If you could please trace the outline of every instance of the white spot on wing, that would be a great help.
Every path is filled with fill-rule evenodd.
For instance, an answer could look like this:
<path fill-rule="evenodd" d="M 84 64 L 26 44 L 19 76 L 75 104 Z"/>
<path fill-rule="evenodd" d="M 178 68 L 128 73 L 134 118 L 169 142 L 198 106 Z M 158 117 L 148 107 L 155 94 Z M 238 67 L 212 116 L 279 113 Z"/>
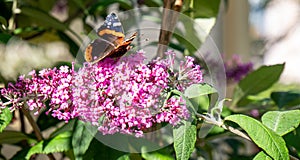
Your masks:
<path fill-rule="evenodd" d="M 114 24 L 113 22 L 113 27 L 120 26 L 121 26 L 121 23 L 119 22 L 115 22 Z"/>

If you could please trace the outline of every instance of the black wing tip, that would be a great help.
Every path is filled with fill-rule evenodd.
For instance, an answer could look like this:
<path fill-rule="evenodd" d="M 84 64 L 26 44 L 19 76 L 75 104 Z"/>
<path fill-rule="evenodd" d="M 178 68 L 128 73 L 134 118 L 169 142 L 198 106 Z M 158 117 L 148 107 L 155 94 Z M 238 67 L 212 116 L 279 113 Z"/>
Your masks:
<path fill-rule="evenodd" d="M 118 15 L 114 12 L 112 12 L 108 15 L 116 16 Z"/>
<path fill-rule="evenodd" d="M 111 13 L 107 15 L 106 19 L 119 19 L 116 13 L 112 12 Z"/>

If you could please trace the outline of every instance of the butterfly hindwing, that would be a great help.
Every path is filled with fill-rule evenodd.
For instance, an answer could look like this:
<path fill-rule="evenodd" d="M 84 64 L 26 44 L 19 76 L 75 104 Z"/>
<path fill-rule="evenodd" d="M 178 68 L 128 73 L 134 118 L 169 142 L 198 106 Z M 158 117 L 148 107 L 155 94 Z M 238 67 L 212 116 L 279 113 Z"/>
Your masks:
<path fill-rule="evenodd" d="M 99 61 L 99 60 L 104 58 L 115 48 L 114 45 L 107 41 L 99 38 L 100 39 L 96 39 L 88 45 L 85 51 L 85 58 L 87 62 Z"/>

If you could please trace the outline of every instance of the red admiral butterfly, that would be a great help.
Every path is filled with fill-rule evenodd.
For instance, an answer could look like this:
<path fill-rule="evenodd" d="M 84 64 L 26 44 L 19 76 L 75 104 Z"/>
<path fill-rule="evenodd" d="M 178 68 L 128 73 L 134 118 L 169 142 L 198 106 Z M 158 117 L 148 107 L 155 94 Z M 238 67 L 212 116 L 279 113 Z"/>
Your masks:
<path fill-rule="evenodd" d="M 106 57 L 117 58 L 115 57 L 120 57 L 126 53 L 131 47 L 132 46 L 129 46 L 138 33 L 136 32 L 128 39 L 124 40 L 125 37 L 122 25 L 120 21 L 115 13 L 110 13 L 106 18 L 103 25 L 97 30 L 97 33 L 100 38 L 96 39 L 90 43 L 87 47 L 85 51 L 85 59 L 87 62 L 96 63 L 106 58 Z"/>

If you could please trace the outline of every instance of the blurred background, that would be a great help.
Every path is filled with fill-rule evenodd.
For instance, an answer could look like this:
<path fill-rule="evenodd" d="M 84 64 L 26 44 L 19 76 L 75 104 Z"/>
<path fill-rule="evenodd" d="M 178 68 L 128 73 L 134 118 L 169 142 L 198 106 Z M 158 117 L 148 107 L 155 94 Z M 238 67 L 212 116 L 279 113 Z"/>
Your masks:
<path fill-rule="evenodd" d="M 300 0 L 258 0 L 240 1 L 228 0 L 228 6 L 226 6 L 220 19 L 221 22 L 219 32 L 217 35 L 222 37 L 219 45 L 221 52 L 226 53 L 226 58 L 230 58 L 232 54 L 241 54 L 245 59 L 250 60 L 256 65 L 269 64 L 286 63 L 285 69 L 282 77 L 281 78 L 281 82 L 286 83 L 300 83 L 300 76 L 297 71 L 300 66 L 300 49 L 299 45 L 300 39 L 299 35 L 300 33 Z"/>

